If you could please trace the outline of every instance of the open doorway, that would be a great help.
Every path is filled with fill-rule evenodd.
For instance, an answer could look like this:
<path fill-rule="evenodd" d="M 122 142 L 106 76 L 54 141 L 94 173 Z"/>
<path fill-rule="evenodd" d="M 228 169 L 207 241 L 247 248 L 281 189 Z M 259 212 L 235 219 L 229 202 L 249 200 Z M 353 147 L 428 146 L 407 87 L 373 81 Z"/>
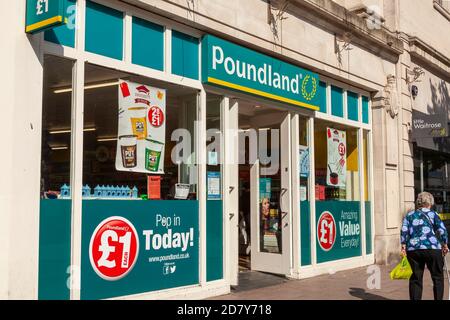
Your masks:
<path fill-rule="evenodd" d="M 278 274 L 283 274 L 284 259 L 290 248 L 283 248 L 290 225 L 285 222 L 288 217 L 289 192 L 285 186 L 288 182 L 289 174 L 289 116 L 288 112 L 243 101 L 239 101 L 239 232 L 239 271 L 258 270 Z"/>

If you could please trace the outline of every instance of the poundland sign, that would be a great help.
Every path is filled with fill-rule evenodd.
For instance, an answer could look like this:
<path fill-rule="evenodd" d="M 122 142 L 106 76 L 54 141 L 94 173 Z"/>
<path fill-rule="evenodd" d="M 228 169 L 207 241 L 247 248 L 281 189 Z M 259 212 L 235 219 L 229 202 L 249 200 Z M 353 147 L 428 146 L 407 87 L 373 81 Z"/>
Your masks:
<path fill-rule="evenodd" d="M 318 93 L 319 78 L 317 74 L 287 63 L 269 56 L 256 52 L 210 35 L 206 35 L 202 41 L 202 83 L 216 85 L 236 90 L 314 110 L 319 110 Z"/>
<path fill-rule="evenodd" d="M 25 29 L 26 33 L 35 33 L 46 30 L 50 28 L 65 24 L 67 19 L 65 17 L 65 12 L 67 5 L 67 0 L 26 0 L 26 25 Z"/>

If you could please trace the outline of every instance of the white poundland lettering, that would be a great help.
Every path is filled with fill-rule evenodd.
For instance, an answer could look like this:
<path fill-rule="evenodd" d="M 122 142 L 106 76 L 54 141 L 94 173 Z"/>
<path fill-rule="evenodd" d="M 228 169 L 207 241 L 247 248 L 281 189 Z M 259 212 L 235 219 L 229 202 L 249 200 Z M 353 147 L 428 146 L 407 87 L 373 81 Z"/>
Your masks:
<path fill-rule="evenodd" d="M 350 221 L 347 222 L 341 221 L 340 220 L 339 225 L 340 233 L 341 237 L 346 236 L 352 236 L 359 235 L 360 233 L 360 228 L 359 224 L 355 224 Z"/>
<path fill-rule="evenodd" d="M 181 248 L 181 251 L 184 252 L 190 247 L 194 246 L 194 229 L 190 228 L 189 232 L 173 232 L 172 229 L 168 229 L 166 233 L 161 234 L 157 233 L 155 235 L 154 230 L 144 230 L 143 234 L 145 237 L 145 251 L 154 250 L 176 248 Z"/>
<path fill-rule="evenodd" d="M 182 307 L 178 307 L 177 315 L 201 315 L 207 318 L 209 317 L 212 307 L 201 307 L 203 306 L 198 307 L 194 307 L 188 306 L 186 304 Z"/>
<path fill-rule="evenodd" d="M 272 70 L 272 65 L 265 63 L 261 66 L 258 66 L 248 62 L 237 60 L 230 56 L 226 56 L 224 50 L 219 46 L 212 46 L 212 69 L 216 71 L 220 65 L 228 75 L 239 77 L 237 78 L 244 78 L 250 81 L 259 83 L 260 85 L 267 86 L 296 94 L 300 94 L 300 82 L 303 78 L 303 74 L 299 73 L 292 76 L 284 75 Z"/>

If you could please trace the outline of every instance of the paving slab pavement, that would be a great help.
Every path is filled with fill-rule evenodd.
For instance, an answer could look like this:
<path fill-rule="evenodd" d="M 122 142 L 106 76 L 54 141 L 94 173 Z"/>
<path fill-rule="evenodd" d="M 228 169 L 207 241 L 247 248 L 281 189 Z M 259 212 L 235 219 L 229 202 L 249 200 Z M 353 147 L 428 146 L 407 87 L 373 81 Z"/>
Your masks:
<path fill-rule="evenodd" d="M 409 300 L 408 285 L 408 280 L 390 280 L 389 273 L 393 266 L 374 266 L 379 268 L 380 279 L 381 279 L 379 288 L 368 288 L 368 278 L 375 273 L 372 268 L 366 267 L 348 270 L 301 280 L 293 280 L 264 273 L 249 271 L 240 274 L 242 285 L 236 288 L 229 294 L 212 298 L 214 300 Z M 429 271 L 425 270 L 424 277 L 423 300 L 433 300 L 433 295 L 432 282 Z M 444 299 L 448 300 L 448 282 L 446 274 L 445 276 L 445 288 Z M 371 270 L 370 274 L 367 272 Z"/>

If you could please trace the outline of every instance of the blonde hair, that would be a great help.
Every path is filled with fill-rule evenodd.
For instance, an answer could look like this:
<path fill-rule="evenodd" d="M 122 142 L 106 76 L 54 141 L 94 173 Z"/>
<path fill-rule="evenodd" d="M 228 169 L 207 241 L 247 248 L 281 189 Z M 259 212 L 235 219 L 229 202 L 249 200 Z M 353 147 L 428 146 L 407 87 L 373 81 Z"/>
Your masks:
<path fill-rule="evenodd" d="M 417 198 L 416 203 L 417 208 L 422 208 L 428 206 L 432 207 L 434 204 L 434 198 L 432 194 L 428 192 L 423 192 L 419 194 Z"/>

